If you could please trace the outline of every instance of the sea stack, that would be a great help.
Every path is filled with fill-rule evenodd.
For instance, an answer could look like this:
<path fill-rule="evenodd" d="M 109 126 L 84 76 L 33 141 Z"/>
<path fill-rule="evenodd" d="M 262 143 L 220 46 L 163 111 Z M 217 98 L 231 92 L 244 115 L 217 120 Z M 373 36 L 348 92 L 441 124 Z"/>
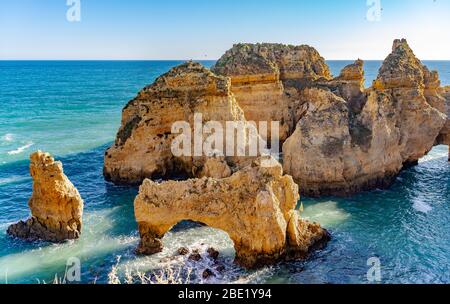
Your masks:
<path fill-rule="evenodd" d="M 144 179 L 170 175 L 177 171 L 183 171 L 191 177 L 224 177 L 246 166 L 253 159 L 227 158 L 207 164 L 207 158 L 175 158 L 169 148 L 173 135 L 170 129 L 174 121 L 183 120 L 192 124 L 193 112 L 202 112 L 205 120 L 231 121 L 279 122 L 284 172 L 292 176 L 299 187 L 300 193 L 310 196 L 339 195 L 344 196 L 391 185 L 401 170 L 415 164 L 436 145 L 450 143 L 449 102 L 449 89 L 440 87 L 439 75 L 422 64 L 404 39 L 394 40 L 391 54 L 385 59 L 371 88 L 364 88 L 364 62 L 359 59 L 343 68 L 339 76 L 333 78 L 325 61 L 315 49 L 306 45 L 296 46 L 277 44 L 237 44 L 221 57 L 211 71 L 196 63 L 188 62 L 161 76 L 150 86 L 141 91 L 124 109 L 122 124 L 114 145 L 106 152 L 104 172 L 107 179 L 117 183 L 138 184 Z M 216 172 L 210 172 L 212 168 L 217 168 Z"/>
<path fill-rule="evenodd" d="M 53 242 L 61 242 L 67 240 L 79 238 L 81 231 L 82 224 L 83 202 L 78 191 L 66 176 L 63 171 L 62 163 L 56 160 L 48 153 L 37 151 L 30 156 L 30 173 L 33 180 L 33 191 L 28 203 L 31 211 L 31 218 L 25 221 L 21 221 L 8 227 L 7 233 L 12 236 L 31 241 L 36 240 L 41 240 Z"/>
<path fill-rule="evenodd" d="M 207 161 L 211 155 L 207 155 L 203 149 L 199 154 L 195 152 L 195 137 L 192 133 L 190 147 L 187 147 L 192 156 L 181 155 L 174 155 L 171 149 L 172 143 L 177 136 L 178 130 L 173 130 L 175 123 L 182 122 L 194 130 L 197 124 L 195 118 L 201 116 L 200 129 L 209 122 L 215 123 L 216 129 L 218 123 L 225 131 L 227 122 L 240 122 L 250 129 L 254 127 L 245 121 L 244 113 L 240 107 L 231 91 L 231 83 L 229 78 L 213 74 L 210 70 L 195 62 L 187 62 L 172 69 L 158 78 L 154 83 L 141 90 L 135 99 L 131 100 L 122 111 L 122 124 L 117 134 L 115 143 L 106 151 L 104 161 L 104 175 L 106 179 L 118 184 L 139 184 L 146 178 L 170 177 L 177 173 L 191 177 L 196 177 L 208 175 L 215 176 L 221 176 L 226 173 L 231 174 L 231 168 L 240 168 L 250 163 L 253 158 L 237 157 L 230 156 L 217 161 L 222 165 L 216 166 Z M 244 134 L 242 145 L 246 146 L 251 135 Z M 210 172 L 215 166 L 220 172 Z M 205 139 L 206 135 L 202 133 L 200 136 Z M 224 137 L 222 148 L 226 145 Z M 235 144 L 236 150 L 238 145 L 237 140 Z M 257 133 L 255 129 L 253 134 Z"/>
<path fill-rule="evenodd" d="M 141 240 L 137 251 L 141 254 L 153 254 L 161 251 L 163 247 L 162 237 L 175 225 L 182 220 L 193 220 L 225 231 L 234 243 L 237 263 L 249 269 L 285 260 L 304 258 L 314 249 L 326 244 L 329 238 L 328 232 L 319 225 L 302 220 L 295 208 L 299 199 L 298 187 L 289 175 L 283 175 L 282 166 L 272 158 L 272 162 L 278 164 L 271 167 L 261 166 L 262 159 L 258 158 L 250 165 L 240 170 L 229 177 L 221 179 L 211 178 L 191 179 L 184 181 L 169 181 L 158 183 L 146 179 L 141 186 L 139 193 L 134 202 L 135 214 L 138 223 Z"/>
<path fill-rule="evenodd" d="M 389 186 L 402 169 L 415 164 L 432 149 L 446 121 L 446 116 L 442 111 L 445 100 L 438 92 L 439 82 L 437 72 L 430 72 L 416 57 L 404 38 L 403 39 L 394 41 L 392 52 L 382 64 L 377 78 L 371 88 L 358 92 L 359 83 L 363 78 L 361 60 L 344 69 L 340 77 L 331 81 L 321 81 L 314 87 L 304 89 L 301 94 L 307 105 L 307 109 L 297 124 L 296 130 L 283 146 L 285 171 L 292 175 L 302 188 L 302 192 L 315 196 L 332 194 L 347 195 L 366 190 Z M 353 78 L 355 83 L 354 93 L 348 94 L 349 90 L 342 90 L 343 85 L 347 85 Z"/>
<path fill-rule="evenodd" d="M 333 78 L 324 60 L 315 49 L 308 46 L 289 46 L 278 44 L 238 44 L 224 54 L 212 69 L 217 74 L 231 77 L 233 91 L 247 118 L 281 121 L 283 127 L 280 136 L 282 146 L 284 171 L 292 176 L 300 188 L 301 193 L 311 196 L 334 195 L 350 195 L 361 191 L 388 186 L 402 169 L 415 163 L 432 149 L 433 145 L 447 140 L 448 127 L 443 129 L 446 119 L 445 89 L 441 89 L 437 72 L 431 72 L 417 59 L 405 39 L 394 40 L 392 52 L 384 61 L 373 87 L 365 90 L 363 63 L 360 59 L 342 69 L 340 75 Z"/>

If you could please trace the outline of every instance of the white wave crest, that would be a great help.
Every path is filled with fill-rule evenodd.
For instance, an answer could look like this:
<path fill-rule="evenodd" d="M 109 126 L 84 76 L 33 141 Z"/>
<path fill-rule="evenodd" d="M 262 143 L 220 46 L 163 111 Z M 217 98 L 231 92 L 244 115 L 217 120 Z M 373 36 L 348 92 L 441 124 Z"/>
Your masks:
<path fill-rule="evenodd" d="M 417 211 L 424 213 L 430 213 L 428 212 L 432 211 L 432 207 L 428 204 L 427 203 L 420 200 L 415 200 L 413 206 L 413 208 Z"/>
<path fill-rule="evenodd" d="M 16 155 L 22 153 L 29 148 L 35 144 L 32 142 L 31 142 L 27 144 L 18 148 L 15 150 L 13 150 L 6 153 L 9 155 Z"/>
<path fill-rule="evenodd" d="M 12 133 L 8 133 L 4 135 L 1 138 L 2 141 L 9 142 L 13 141 L 14 136 L 13 135 Z"/>

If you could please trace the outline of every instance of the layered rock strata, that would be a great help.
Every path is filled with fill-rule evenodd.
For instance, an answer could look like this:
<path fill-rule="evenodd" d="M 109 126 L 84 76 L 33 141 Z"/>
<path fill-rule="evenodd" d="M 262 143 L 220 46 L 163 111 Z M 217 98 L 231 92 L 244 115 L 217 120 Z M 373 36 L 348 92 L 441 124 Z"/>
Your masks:
<path fill-rule="evenodd" d="M 230 90 L 230 80 L 225 77 L 217 76 L 199 64 L 191 61 L 174 68 L 160 77 L 151 85 L 143 89 L 136 98 L 129 102 L 123 111 L 122 124 L 118 132 L 115 144 L 106 151 L 104 165 L 104 174 L 107 179 L 117 183 L 138 184 L 145 178 L 169 177 L 179 173 L 192 177 L 207 175 L 217 177 L 225 177 L 235 170 L 251 162 L 251 158 L 233 156 L 248 155 L 244 152 L 239 154 L 240 147 L 248 148 L 250 138 L 257 136 L 256 128 L 245 121 L 244 114 Z M 224 133 L 226 132 L 227 122 L 233 122 L 242 123 L 241 128 L 254 131 L 244 132 L 242 137 L 232 141 L 227 138 L 229 134 L 224 134 L 223 139 L 218 148 L 220 153 L 212 155 L 206 153 L 203 149 L 204 140 L 208 137 L 202 131 L 203 126 L 212 121 L 220 124 Z M 172 148 L 173 141 L 179 136 L 178 131 L 173 129 L 174 123 L 184 122 L 192 131 L 189 135 L 188 153 L 181 155 L 174 154 Z M 195 142 L 195 127 L 199 128 L 201 143 Z M 221 160 L 206 161 L 212 156 L 218 156 Z M 231 141 L 234 153 L 227 150 L 227 146 Z M 195 118 L 201 115 L 200 125 L 198 127 Z M 200 147 L 200 153 L 195 151 L 195 146 Z M 214 124 L 211 133 L 216 132 Z"/>
<path fill-rule="evenodd" d="M 448 88 L 441 88 L 438 74 L 422 65 L 404 39 L 394 41 L 392 52 L 385 60 L 372 87 L 364 89 L 363 61 L 359 60 L 345 67 L 337 77 L 333 78 L 324 60 L 315 49 L 307 46 L 289 46 L 277 44 L 238 44 L 224 54 L 212 69 L 213 73 L 193 63 L 189 63 L 162 76 L 151 86 L 145 89 L 124 109 L 123 120 L 115 145 L 108 150 L 105 157 L 105 176 L 115 182 L 137 183 L 143 179 L 180 170 L 194 177 L 210 176 L 225 177 L 248 164 L 249 159 L 223 157 L 207 162 L 208 158 L 176 158 L 170 153 L 169 144 L 173 138 L 169 131 L 171 122 L 184 118 L 191 122 L 193 110 L 205 113 L 206 119 L 225 120 L 245 120 L 257 122 L 279 121 L 281 126 L 279 136 L 282 148 L 284 171 L 294 177 L 302 193 L 313 196 L 326 195 L 349 195 L 360 191 L 389 186 L 401 169 L 414 164 L 432 149 L 433 145 L 441 143 L 448 144 L 450 129 L 446 116 L 449 112 L 448 99 Z M 146 141 L 145 136 L 155 137 Z"/>
<path fill-rule="evenodd" d="M 329 238 L 328 233 L 317 224 L 308 222 L 300 218 L 295 208 L 299 199 L 298 188 L 290 176 L 284 175 L 280 164 L 272 167 L 261 166 L 261 158 L 229 177 L 221 179 L 211 178 L 191 179 L 184 181 L 171 181 L 156 183 L 148 179 L 143 182 L 134 203 L 136 219 L 138 223 L 141 240 L 137 253 L 150 254 L 160 252 L 163 247 L 163 237 L 174 225 L 183 220 L 193 220 L 225 231 L 234 243 L 236 254 L 236 262 L 242 266 L 252 268 L 273 263 L 282 259 L 305 258 L 312 249 L 324 244 Z"/>
<path fill-rule="evenodd" d="M 447 119 L 446 123 L 441 131 L 441 132 L 437 141 L 438 144 L 442 144 L 447 145 L 449 146 L 449 153 L 448 158 L 450 162 L 450 87 L 450 86 L 448 86 L 440 88 L 438 92 L 445 98 L 445 102 L 443 112 L 447 114 Z"/>
<path fill-rule="evenodd" d="M 231 77 L 232 89 L 237 101 L 244 111 L 247 121 L 263 122 L 280 121 L 280 131 L 277 135 L 282 143 L 293 132 L 299 117 L 299 101 L 296 93 L 298 88 L 310 82 L 321 78 L 330 79 L 331 75 L 329 69 L 324 60 L 314 48 L 304 45 L 298 46 L 265 43 L 261 44 L 236 44 L 220 58 L 212 69 L 215 74 Z M 261 131 L 261 135 L 266 139 L 270 140 L 272 132 L 269 124 L 267 136 Z"/>
<path fill-rule="evenodd" d="M 307 103 L 308 109 L 298 123 L 295 132 L 283 145 L 285 171 L 292 175 L 301 186 L 303 192 L 314 196 L 331 194 L 346 195 L 361 191 L 390 185 L 402 168 L 414 164 L 431 150 L 446 121 L 446 116 L 441 111 L 444 105 L 444 99 L 438 92 L 439 83 L 437 72 L 431 72 L 417 59 L 405 40 L 395 40 L 392 52 L 383 63 L 378 76 L 371 88 L 362 91 L 359 84 L 363 77 L 360 61 L 351 66 L 345 68 L 340 77 L 328 83 L 338 90 L 331 90 L 327 83 L 320 83 L 320 87 L 307 88 L 302 91 L 303 98 Z M 354 78 L 354 88 L 349 90 L 343 89 L 342 79 L 348 80 Z M 351 69 L 350 77 L 343 76 Z M 327 90 L 322 89 L 328 86 Z"/>
<path fill-rule="evenodd" d="M 81 232 L 82 224 L 83 201 L 80 196 L 77 190 L 66 176 L 63 171 L 62 163 L 54 160 L 50 154 L 39 151 L 34 153 L 30 157 L 30 173 L 33 179 L 33 191 L 28 203 L 32 216 L 28 220 L 19 222 L 10 226 L 7 231 L 8 235 L 28 240 L 41 240 L 55 242 L 60 242 L 66 240 L 79 238 Z"/>
<path fill-rule="evenodd" d="M 401 169 L 415 163 L 431 149 L 440 133 L 445 136 L 441 131 L 445 121 L 445 103 L 437 72 L 430 72 L 416 57 L 405 40 L 395 40 L 392 52 L 383 63 L 379 75 L 371 88 L 364 89 L 363 61 L 359 60 L 345 67 L 337 78 L 332 78 L 324 61 L 314 49 L 304 46 L 293 47 L 274 44 L 236 45 L 223 56 L 212 70 L 219 74 L 232 77 L 232 88 L 247 117 L 257 121 L 271 119 L 289 123 L 282 129 L 281 136 L 284 169 L 287 174 L 291 174 L 299 185 L 302 193 L 314 196 L 333 194 L 338 195 L 348 195 L 357 192 L 390 185 Z M 272 84 L 277 83 L 277 90 L 267 89 L 256 80 L 267 76 L 272 75 Z"/>

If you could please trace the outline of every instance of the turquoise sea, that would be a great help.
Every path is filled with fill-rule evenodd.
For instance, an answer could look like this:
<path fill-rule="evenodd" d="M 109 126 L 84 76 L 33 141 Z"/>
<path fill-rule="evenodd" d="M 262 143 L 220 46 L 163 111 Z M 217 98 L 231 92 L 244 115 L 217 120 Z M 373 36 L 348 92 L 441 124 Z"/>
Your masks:
<path fill-rule="evenodd" d="M 133 213 L 133 201 L 138 189 L 115 186 L 104 181 L 102 174 L 103 152 L 112 141 L 119 126 L 122 107 L 143 87 L 181 61 L 0 61 L 0 283 L 28 283 L 51 282 L 56 275 L 63 278 L 68 258 L 75 257 L 81 259 L 81 283 L 106 283 L 110 272 L 116 269 L 121 277 L 127 270 L 156 271 L 162 268 L 192 268 L 191 282 L 318 283 L 367 283 L 368 258 L 378 257 L 381 264 L 381 283 L 450 283 L 450 165 L 447 161 L 447 147 L 438 146 L 415 167 L 402 172 L 393 186 L 387 190 L 377 190 L 346 198 L 302 199 L 305 208 L 303 216 L 317 221 L 331 231 L 332 240 L 325 249 L 315 254 L 306 262 L 284 263 L 255 271 L 246 271 L 232 264 L 234 252 L 231 241 L 224 232 L 190 223 L 182 223 L 165 237 L 165 251 L 152 257 L 136 257 L 133 252 L 139 240 Z M 9 238 L 5 232 L 9 224 L 29 216 L 27 201 L 31 193 L 31 181 L 28 168 L 28 155 L 38 149 L 49 151 L 63 162 L 65 172 L 80 192 L 85 202 L 84 225 L 81 239 L 58 245 L 39 242 L 29 243 Z M 165 259 L 181 246 L 205 249 L 211 245 L 221 252 L 220 261 L 227 268 L 211 280 L 205 281 L 200 277 L 204 269 L 211 266 L 208 261 L 197 263 Z M 443 85 L 450 85 L 450 61 L 428 61 L 426 65 L 439 71 Z M 365 63 L 367 86 L 376 77 L 381 61 L 369 61 Z M 350 61 L 328 61 L 335 76 Z M 209 67 L 215 62 L 209 61 L 202 63 Z"/>

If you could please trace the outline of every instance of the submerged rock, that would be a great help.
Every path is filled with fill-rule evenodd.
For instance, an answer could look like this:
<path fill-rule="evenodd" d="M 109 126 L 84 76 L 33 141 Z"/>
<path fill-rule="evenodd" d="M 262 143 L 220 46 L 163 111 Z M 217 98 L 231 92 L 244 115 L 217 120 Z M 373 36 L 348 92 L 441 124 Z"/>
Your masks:
<path fill-rule="evenodd" d="M 81 232 L 82 224 L 83 201 L 80 196 L 77 190 L 63 172 L 62 163 L 54 160 L 50 154 L 38 151 L 30 155 L 30 173 L 33 179 L 33 192 L 28 204 L 30 208 L 32 217 L 25 222 L 21 221 L 8 227 L 7 233 L 12 236 L 28 240 L 42 240 L 54 242 L 60 242 L 66 240 L 79 238 Z"/>
<path fill-rule="evenodd" d="M 225 271 L 226 267 L 222 264 L 219 264 L 215 266 L 215 270 L 219 272 L 219 273 Z"/>
<path fill-rule="evenodd" d="M 188 254 L 189 253 L 189 249 L 185 247 L 181 247 L 177 250 L 177 254 L 180 255 L 182 255 L 183 256 Z"/>
<path fill-rule="evenodd" d="M 219 256 L 219 252 L 215 249 L 211 247 L 207 249 L 208 256 L 214 260 L 217 260 Z"/>
<path fill-rule="evenodd" d="M 211 277 L 215 277 L 215 276 L 214 272 L 210 269 L 205 269 L 202 274 L 202 278 L 205 279 L 207 279 Z"/>
<path fill-rule="evenodd" d="M 141 238 L 137 253 L 150 254 L 160 252 L 163 247 L 162 238 L 176 223 L 187 219 L 197 221 L 227 232 L 234 244 L 236 252 L 236 262 L 243 266 L 251 268 L 273 263 L 282 259 L 299 258 L 306 258 L 311 249 L 317 245 L 326 243 L 329 237 L 327 232 L 318 225 L 307 222 L 299 218 L 295 208 L 299 198 L 297 186 L 290 176 L 284 175 L 280 164 L 272 167 L 261 167 L 261 159 L 257 159 L 249 166 L 224 179 L 204 178 L 178 182 L 170 181 L 159 183 L 146 179 L 140 188 L 139 194 L 135 200 L 135 214 Z"/>
<path fill-rule="evenodd" d="M 198 262 L 198 261 L 202 260 L 202 257 L 198 251 L 199 250 L 194 250 L 194 251 L 191 255 L 190 254 L 188 258 L 189 260 Z"/>

